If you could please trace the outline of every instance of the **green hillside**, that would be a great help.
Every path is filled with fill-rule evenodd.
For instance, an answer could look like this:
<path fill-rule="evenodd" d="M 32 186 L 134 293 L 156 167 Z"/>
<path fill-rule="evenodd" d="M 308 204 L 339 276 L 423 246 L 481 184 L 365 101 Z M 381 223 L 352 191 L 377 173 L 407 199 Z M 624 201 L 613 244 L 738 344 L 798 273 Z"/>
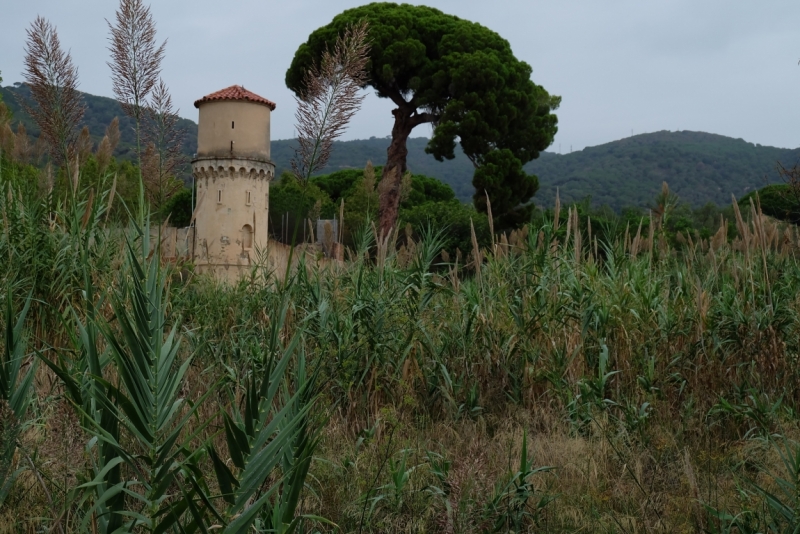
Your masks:
<path fill-rule="evenodd" d="M 663 181 L 668 182 L 670 189 L 695 207 L 711 202 L 718 204 L 730 203 L 732 193 L 738 198 L 752 190 L 778 180 L 776 162 L 792 166 L 800 157 L 800 149 L 790 150 L 751 144 L 743 140 L 708 133 L 684 131 L 674 132 L 663 131 L 639 135 L 564 155 L 544 154 L 539 160 L 529 163 L 526 168 L 540 177 L 540 190 L 536 197 L 536 203 L 552 204 L 558 187 L 562 200 L 573 201 L 591 196 L 594 204 L 607 204 L 616 209 L 627 205 L 640 206 L 648 205 L 659 191 Z"/>
<path fill-rule="evenodd" d="M 751 144 L 743 140 L 700 132 L 662 132 L 639 135 L 564 155 L 545 153 L 524 168 L 539 177 L 540 189 L 534 200 L 539 205 L 552 206 L 558 189 L 563 202 L 579 201 L 591 195 L 594 205 L 606 204 L 617 210 L 627 206 L 647 206 L 659 192 L 663 181 L 668 181 L 671 190 L 695 207 L 708 203 L 728 204 L 732 193 L 738 198 L 750 191 L 777 180 L 776 162 L 792 166 L 800 157 L 800 150 L 790 150 Z M 455 160 L 440 163 L 424 152 L 427 138 L 409 139 L 408 165 L 413 172 L 433 176 L 452 186 L 460 200 L 469 201 L 473 193 L 472 181 L 473 165 L 460 151 Z M 370 139 L 336 143 L 327 172 L 350 167 L 362 167 L 368 158 L 376 165 L 384 164 L 389 138 Z M 292 141 L 275 141 L 272 148 L 273 158 L 279 167 L 288 167 L 292 153 Z"/>
<path fill-rule="evenodd" d="M 92 138 L 96 145 L 103 137 L 106 128 L 114 117 L 118 117 L 120 122 L 119 126 L 121 137 L 120 142 L 115 152 L 117 158 L 132 160 L 134 156 L 135 148 L 134 121 L 123 113 L 121 106 L 115 99 L 82 93 L 87 107 L 82 124 L 88 126 Z M 17 122 L 22 122 L 31 136 L 38 139 L 39 129 L 30 117 L 24 111 L 18 102 L 20 98 L 25 100 L 29 99 L 30 91 L 25 85 L 17 84 L 0 88 L 3 102 L 11 109 L 14 117 L 14 124 L 15 130 Z M 186 134 L 184 141 L 184 153 L 190 156 L 196 151 L 197 141 L 197 126 L 195 122 L 185 119 L 179 119 L 179 126 L 185 130 Z"/>
<path fill-rule="evenodd" d="M 580 201 L 590 195 L 594 205 L 606 204 L 618 210 L 626 206 L 648 206 L 659 192 L 663 181 L 668 181 L 671 190 L 695 207 L 706 203 L 727 204 L 733 194 L 738 198 L 752 190 L 777 181 L 776 162 L 791 166 L 800 159 L 800 149 L 790 150 L 758 145 L 719 135 L 690 131 L 671 132 L 664 131 L 639 135 L 563 155 L 543 153 L 540 158 L 526 165 L 526 170 L 539 176 L 540 189 L 533 201 L 540 205 L 552 206 L 557 188 L 563 202 Z M 473 192 L 471 181 L 474 168 L 469 160 L 459 151 L 453 161 L 438 162 L 424 151 L 427 138 L 408 139 L 408 166 L 412 172 L 435 177 L 451 186 L 460 200 L 470 202 Z M 100 140 L 107 124 L 117 115 L 120 119 L 121 142 L 116 155 L 125 159 L 132 158 L 134 142 L 132 121 L 123 114 L 120 105 L 113 99 L 84 94 L 87 109 L 84 120 L 96 142 Z M 384 165 L 389 138 L 370 139 L 336 142 L 328 165 L 321 174 L 349 168 L 363 168 L 369 159 L 376 165 Z M 27 89 L 21 84 L 0 89 L 4 101 L 10 105 L 16 119 L 21 120 L 35 138 L 39 131 L 17 103 L 15 95 L 25 96 Z M 279 173 L 289 169 L 296 144 L 293 140 L 275 140 L 272 144 L 272 157 Z M 183 118 L 180 123 L 186 130 L 185 153 L 190 157 L 196 150 L 197 124 Z"/>

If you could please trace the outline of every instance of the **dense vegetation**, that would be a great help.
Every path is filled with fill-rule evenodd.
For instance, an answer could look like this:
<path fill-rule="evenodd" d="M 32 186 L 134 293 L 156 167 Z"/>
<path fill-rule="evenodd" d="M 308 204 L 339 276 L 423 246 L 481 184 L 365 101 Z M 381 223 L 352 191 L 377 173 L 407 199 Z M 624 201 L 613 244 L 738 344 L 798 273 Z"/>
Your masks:
<path fill-rule="evenodd" d="M 354 24 L 368 24 L 369 46 L 366 73 L 359 85 L 374 89 L 378 97 L 389 99 L 394 104 L 391 136 L 381 180 L 386 186 L 379 194 L 379 228 L 386 234 L 398 223 L 400 181 L 407 170 L 407 141 L 415 128 L 430 124 L 433 135 L 424 150 L 438 161 L 454 158 L 457 144 L 475 166 L 472 182 L 476 191 L 472 201 L 478 211 L 486 213 L 489 199 L 499 226 L 511 227 L 529 219 L 533 207 L 529 202 L 538 188 L 537 178 L 524 172 L 522 166 L 550 146 L 557 131 L 556 110 L 562 100 L 532 80 L 532 67 L 515 56 L 508 41 L 489 28 L 424 5 L 375 2 L 342 11 L 328 24 L 315 30 L 299 47 L 286 74 L 286 85 L 300 98 L 305 98 L 309 71 L 332 49 L 339 36 Z"/>
<path fill-rule="evenodd" d="M 86 188 L 65 204 L 24 185 L 34 169 L 2 164 L 0 255 L 10 268 L 0 271 L 6 337 L 1 343 L 3 411 L 0 532 L 101 530 L 118 509 L 189 525 L 235 522 L 246 501 L 272 504 L 255 510 L 261 532 L 297 519 L 301 531 L 434 532 L 748 532 L 787 531 L 797 528 L 798 490 L 798 358 L 800 354 L 800 236 L 796 229 L 734 206 L 713 235 L 673 229 L 681 209 L 665 189 L 656 201 L 663 210 L 634 224 L 578 206 L 541 212 L 535 223 L 455 258 L 441 256 L 444 235 L 433 229 L 395 248 L 378 247 L 365 231 L 346 264 L 302 268 L 285 281 L 257 266 L 250 277 L 230 287 L 148 256 L 147 232 L 104 222 L 107 192 Z M 265 451 L 283 451 L 257 472 L 237 436 L 259 436 Z M 164 392 L 150 398 L 133 365 L 152 370 Z M 133 485 L 123 498 L 113 491 L 113 481 Z M 292 473 L 308 468 L 307 489 Z M 277 423 L 250 409 L 257 401 Z M 258 495 L 246 476 L 260 476 Z M 342 190 L 332 178 L 318 187 Z M 160 429 L 150 437 L 142 430 L 152 424 Z"/>
<path fill-rule="evenodd" d="M 274 239 L 287 243 L 307 241 L 306 222 L 300 224 L 300 235 L 294 235 L 297 220 L 336 219 L 344 222 L 339 240 L 347 246 L 355 248 L 363 231 L 369 231 L 378 224 L 379 188 L 376 175 L 380 175 L 382 169 L 368 164 L 364 170 L 350 169 L 313 177 L 305 186 L 286 171 L 270 189 L 270 232 Z M 442 245 L 445 250 L 454 255 L 472 248 L 472 231 L 481 244 L 489 243 L 489 224 L 486 215 L 478 212 L 471 206 L 458 202 L 451 187 L 433 178 L 409 173 L 404 179 L 401 192 L 399 226 L 408 238 L 418 238 L 427 227 L 447 228 L 447 236 Z"/>
<path fill-rule="evenodd" d="M 729 205 L 732 195 L 738 198 L 769 183 L 779 181 L 776 162 L 791 166 L 800 158 L 800 151 L 761 146 L 722 136 L 697 132 L 659 132 L 640 135 L 562 155 L 545 152 L 525 166 L 525 171 L 538 175 L 540 188 L 533 200 L 539 206 L 551 206 L 555 200 L 557 188 L 562 201 L 577 203 L 590 196 L 593 206 L 606 205 L 617 211 L 627 207 L 646 207 L 658 193 L 664 180 L 685 201 L 696 208 L 712 202 L 718 205 Z M 423 151 L 428 139 L 409 139 L 408 165 L 413 172 L 435 177 L 451 186 L 460 200 L 468 201 L 474 193 L 470 179 L 475 168 L 461 152 L 453 161 L 438 162 Z M 368 159 L 379 164 L 384 161 L 389 139 L 373 138 L 366 140 L 336 142 L 328 168 L 335 169 L 359 167 Z M 287 168 L 292 154 L 292 141 L 273 141 L 272 147 L 273 157 L 278 168 Z"/>
<path fill-rule="evenodd" d="M 779 180 L 775 163 L 793 166 L 800 157 L 800 151 L 755 145 L 742 140 L 711 134 L 684 131 L 643 134 L 562 155 L 545 152 L 525 166 L 525 170 L 538 176 L 540 188 L 533 200 L 539 206 L 552 206 L 557 188 L 563 203 L 579 202 L 590 196 L 593 206 L 607 205 L 618 212 L 627 207 L 648 207 L 664 181 L 686 202 L 696 208 L 712 202 L 718 205 L 728 205 L 732 194 L 738 198 L 753 190 Z M 469 202 L 475 192 L 471 182 L 475 167 L 457 147 L 454 160 L 439 162 L 425 151 L 427 138 L 409 138 L 408 168 L 414 173 L 437 178 L 451 187 L 460 201 Z M 88 107 L 84 121 L 88 124 L 94 141 L 98 141 L 104 129 L 116 115 L 120 119 L 121 142 L 115 154 L 122 159 L 132 158 L 135 141 L 129 122 L 113 99 L 83 94 Z M 390 138 L 374 138 L 335 143 L 328 166 L 320 174 L 346 169 L 361 169 L 368 160 L 382 166 Z M 294 140 L 273 140 L 271 149 L 277 175 L 289 170 L 295 147 Z M 0 88 L 4 101 L 14 112 L 15 122 L 22 121 L 32 138 L 37 136 L 36 126 L 17 105 L 14 92 L 24 92 L 24 85 Z M 183 153 L 191 157 L 196 149 L 196 123 L 182 118 L 180 124 L 187 132 Z"/>
<path fill-rule="evenodd" d="M 792 167 L 800 157 L 800 150 L 788 150 L 751 144 L 745 141 L 707 133 L 682 131 L 678 132 L 660 132 L 639 135 L 561 156 L 548 154 L 531 164 L 531 171 L 538 174 L 542 185 L 538 198 L 546 206 L 555 197 L 556 187 L 566 201 L 577 201 L 586 196 L 591 196 L 594 203 L 608 205 L 617 210 L 625 206 L 642 206 L 657 193 L 663 181 L 667 181 L 673 191 L 695 207 L 711 202 L 721 206 L 730 203 L 732 195 L 737 198 L 768 183 L 781 180 L 775 165 L 779 162 Z"/>
<path fill-rule="evenodd" d="M 86 93 L 81 93 L 87 110 L 79 127 L 87 126 L 94 144 L 98 144 L 102 138 L 105 129 L 115 117 L 119 119 L 120 141 L 113 155 L 120 159 L 132 161 L 136 159 L 136 147 L 134 121 L 124 113 L 119 102 L 111 98 L 97 96 Z M 30 100 L 30 90 L 23 84 L 16 84 L 12 86 L 0 87 L 0 95 L 13 114 L 15 131 L 19 121 L 23 124 L 29 134 L 36 140 L 39 136 L 39 128 L 31 118 L 19 104 L 19 99 Z M 197 124 L 187 119 L 178 119 L 178 127 L 185 131 L 183 150 L 184 154 L 191 157 L 196 151 L 197 143 Z"/>

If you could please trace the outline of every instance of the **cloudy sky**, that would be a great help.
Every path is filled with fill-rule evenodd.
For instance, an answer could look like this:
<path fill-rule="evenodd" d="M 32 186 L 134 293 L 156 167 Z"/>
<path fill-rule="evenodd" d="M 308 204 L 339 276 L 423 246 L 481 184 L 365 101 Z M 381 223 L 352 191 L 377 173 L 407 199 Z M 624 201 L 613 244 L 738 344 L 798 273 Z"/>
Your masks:
<path fill-rule="evenodd" d="M 800 146 L 800 2 L 794 0 L 443 0 L 429 0 L 423 3 L 492 28 L 508 40 L 517 56 L 533 66 L 533 80 L 564 99 L 559 115 L 559 132 L 551 150 L 566 152 L 619 139 L 633 134 L 663 130 L 699 130 L 731 136 L 766 145 L 793 148 Z M 273 119 L 272 139 L 293 137 L 294 100 L 282 81 L 294 53 L 311 31 L 329 22 L 338 12 L 365 2 L 349 0 L 151 0 L 160 38 L 169 38 L 163 75 L 183 116 L 197 120 L 193 100 L 231 84 L 240 84 L 278 103 Z M 112 0 L 30 0 L 5 4 L 0 19 L 0 68 L 5 86 L 21 80 L 25 30 L 38 14 L 56 24 L 63 46 L 70 49 L 80 74 L 81 91 L 112 97 L 106 49 L 107 27 L 104 19 L 112 20 L 117 3 Z M 384 137 L 391 132 L 391 104 L 370 94 L 344 138 Z M 430 135 L 430 130 L 419 129 L 414 135 Z"/>

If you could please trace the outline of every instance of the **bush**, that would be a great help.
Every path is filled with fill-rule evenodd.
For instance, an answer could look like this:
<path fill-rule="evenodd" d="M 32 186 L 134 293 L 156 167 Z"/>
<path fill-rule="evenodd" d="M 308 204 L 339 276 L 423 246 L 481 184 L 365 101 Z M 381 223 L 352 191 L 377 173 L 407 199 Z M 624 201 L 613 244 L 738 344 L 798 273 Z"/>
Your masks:
<path fill-rule="evenodd" d="M 165 203 L 164 212 L 165 218 L 169 217 L 170 224 L 178 228 L 189 226 L 192 216 L 193 211 L 192 202 L 192 190 L 188 188 L 184 188 L 173 196 Z"/>
<path fill-rule="evenodd" d="M 287 235 L 290 240 L 294 232 L 296 224 L 299 235 L 303 236 L 305 219 L 311 217 L 312 219 L 321 218 L 326 219 L 333 218 L 336 212 L 336 207 L 331 200 L 330 196 L 312 181 L 304 186 L 291 173 L 284 173 L 279 180 L 271 185 L 269 199 L 269 226 L 271 234 L 275 237 Z"/>
<path fill-rule="evenodd" d="M 483 247 L 488 245 L 491 240 L 488 218 L 485 214 L 477 212 L 473 206 L 461 203 L 454 199 L 445 201 L 429 202 L 407 209 L 400 210 L 400 227 L 410 224 L 417 238 L 425 227 L 429 225 L 434 229 L 445 229 L 445 244 L 444 249 L 453 256 L 458 248 L 464 254 L 472 250 L 471 223 L 474 227 L 479 246 Z"/>
<path fill-rule="evenodd" d="M 773 184 L 756 191 L 751 192 L 744 196 L 739 201 L 740 207 L 745 208 L 749 206 L 751 198 L 756 205 L 756 200 L 755 195 L 758 194 L 762 210 L 764 214 L 774 218 L 796 224 L 800 224 L 800 199 L 796 198 L 788 184 Z"/>

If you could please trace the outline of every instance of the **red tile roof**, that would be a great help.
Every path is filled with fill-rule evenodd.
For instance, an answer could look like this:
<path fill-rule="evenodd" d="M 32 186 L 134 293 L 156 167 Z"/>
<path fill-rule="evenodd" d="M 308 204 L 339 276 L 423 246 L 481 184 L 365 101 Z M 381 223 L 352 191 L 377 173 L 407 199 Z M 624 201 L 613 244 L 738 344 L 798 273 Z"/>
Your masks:
<path fill-rule="evenodd" d="M 276 107 L 275 103 L 254 93 L 247 90 L 243 87 L 238 85 L 234 85 L 210 94 L 194 102 L 194 105 L 197 109 L 203 103 L 213 101 L 248 101 L 267 105 L 270 109 L 274 111 Z"/>

